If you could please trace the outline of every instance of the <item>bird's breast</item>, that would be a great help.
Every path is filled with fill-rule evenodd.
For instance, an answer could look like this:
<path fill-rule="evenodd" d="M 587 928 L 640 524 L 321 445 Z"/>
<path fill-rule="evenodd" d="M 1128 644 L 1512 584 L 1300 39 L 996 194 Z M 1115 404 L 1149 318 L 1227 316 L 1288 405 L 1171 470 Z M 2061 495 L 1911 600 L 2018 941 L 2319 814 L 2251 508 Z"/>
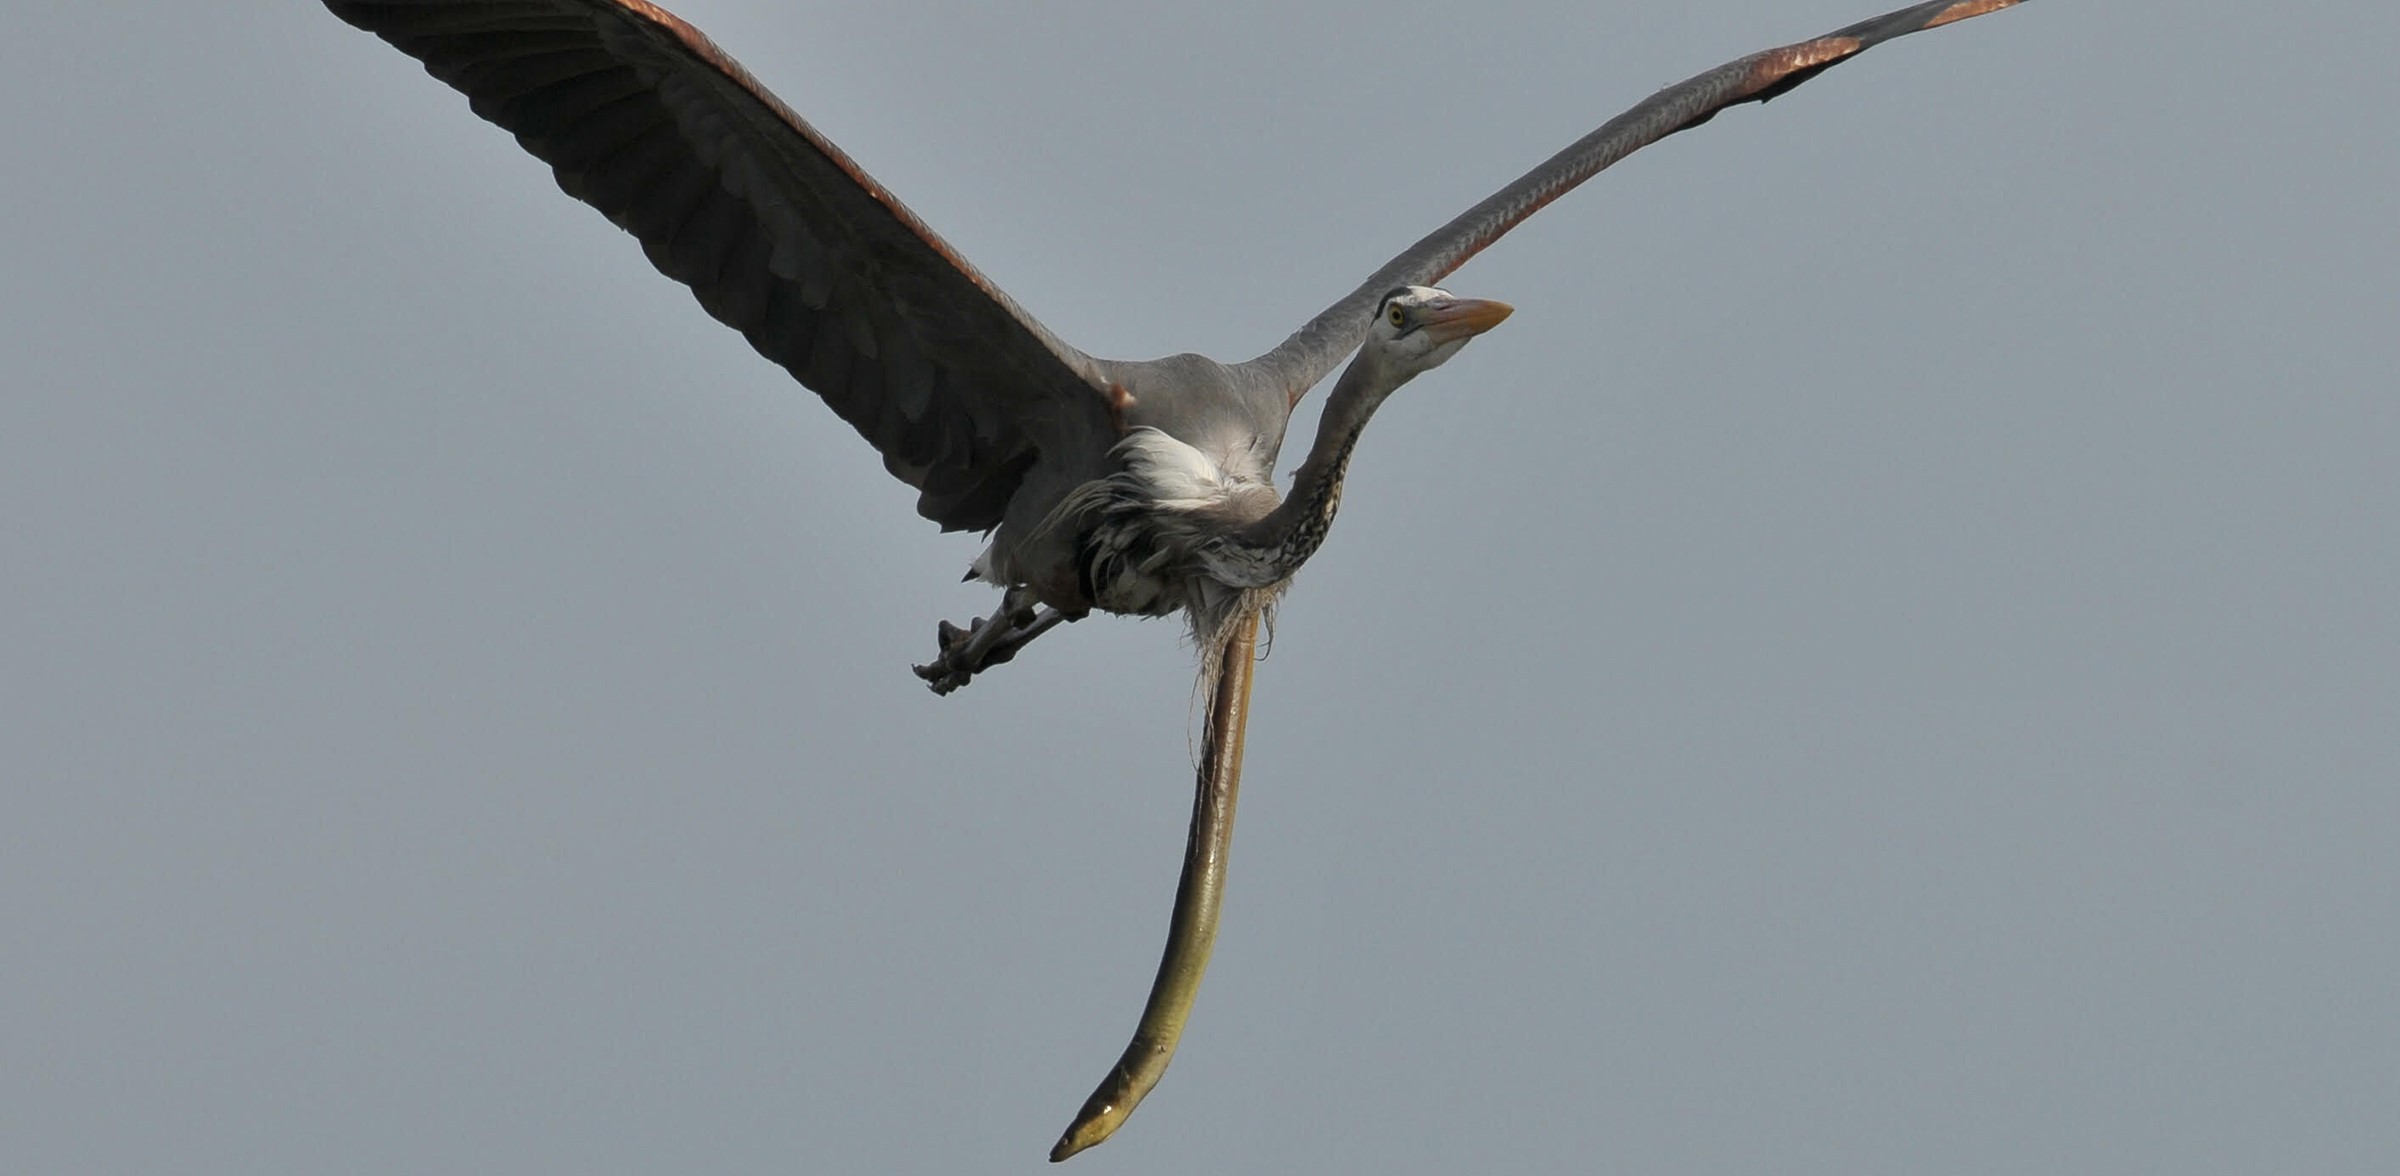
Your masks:
<path fill-rule="evenodd" d="M 1188 608 L 1203 588 L 1225 537 L 1273 509 L 1277 497 L 1269 484 L 1233 473 L 1206 453 L 1155 428 L 1136 428 L 1115 448 L 1118 470 L 1078 491 L 1071 506 L 1080 521 L 1077 564 L 1083 590 L 1099 609 L 1122 614 L 1160 616 Z"/>

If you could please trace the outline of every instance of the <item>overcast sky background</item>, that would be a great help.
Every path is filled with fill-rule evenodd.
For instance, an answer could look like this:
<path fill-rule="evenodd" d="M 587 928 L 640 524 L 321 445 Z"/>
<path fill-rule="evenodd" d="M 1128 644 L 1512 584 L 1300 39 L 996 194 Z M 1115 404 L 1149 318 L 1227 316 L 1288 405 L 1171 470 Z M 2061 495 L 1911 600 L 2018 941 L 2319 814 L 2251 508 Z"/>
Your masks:
<path fill-rule="evenodd" d="M 1362 446 L 1336 536 L 1290 596 L 1259 684 L 1224 936 L 1182 1053 L 1155 1096 L 1081 1172 L 2388 1173 L 2400 1156 L 2400 93 L 2393 6 L 2042 2 L 1887 45 L 1792 93 L 1646 151 L 1526 223 L 1447 284 L 1518 305 L 1512 321 L 1394 400 Z M 0 891 L 0 1166 L 19 1173 L 1030 1172 L 1125 1040 L 1156 962 L 1188 812 L 1192 660 L 1175 623 L 1098 618 L 1057 632 L 957 696 L 937 700 L 906 669 L 993 595 L 956 582 L 978 541 L 935 532 L 865 444 L 411 61 L 310 4 L 38 4 L 14 15 L 0 133 Z M 1101 355 L 1257 353 L 1419 235 L 1657 85 L 1869 15 L 1878 1 L 883 4 L 683 0 L 677 5 L 1068 340 Z"/>

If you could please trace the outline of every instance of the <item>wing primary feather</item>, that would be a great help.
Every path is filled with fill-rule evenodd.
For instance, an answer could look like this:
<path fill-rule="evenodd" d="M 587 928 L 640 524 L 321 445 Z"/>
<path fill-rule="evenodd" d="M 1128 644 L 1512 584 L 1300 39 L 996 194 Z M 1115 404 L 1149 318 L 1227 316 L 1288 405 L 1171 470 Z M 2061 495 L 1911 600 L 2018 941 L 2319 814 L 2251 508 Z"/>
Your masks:
<path fill-rule="evenodd" d="M 1273 349 L 1244 365 L 1262 368 L 1297 400 L 1360 342 L 1379 293 L 1397 285 L 1434 284 L 1538 210 L 1596 174 L 1650 143 L 1702 124 L 1729 106 L 1773 98 L 1879 42 L 2012 6 L 2023 0 L 1937 0 L 1885 13 L 1818 38 L 1751 54 L 1659 90 L 1412 245 Z"/>
<path fill-rule="evenodd" d="M 1098 363 L 1045 330 L 855 163 L 689 24 L 640 0 L 323 0 L 332 13 L 393 43 L 551 166 L 559 186 L 636 236 L 653 265 L 691 288 L 703 307 L 816 392 L 885 456 L 887 467 L 922 490 L 928 478 L 973 492 L 920 495 L 919 508 L 947 529 L 989 529 L 1033 469 L 1026 452 L 1080 463 L 1105 453 L 1116 433 Z"/>

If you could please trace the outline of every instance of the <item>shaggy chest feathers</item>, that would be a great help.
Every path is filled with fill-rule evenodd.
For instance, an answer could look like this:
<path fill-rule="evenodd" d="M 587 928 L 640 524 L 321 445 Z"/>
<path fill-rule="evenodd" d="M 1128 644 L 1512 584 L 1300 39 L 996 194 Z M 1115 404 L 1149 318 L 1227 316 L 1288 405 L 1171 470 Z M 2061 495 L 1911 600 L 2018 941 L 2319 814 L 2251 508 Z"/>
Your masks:
<path fill-rule="evenodd" d="M 1237 542 L 1235 534 L 1272 511 L 1280 499 L 1263 471 L 1232 471 L 1205 453 L 1154 428 L 1134 428 L 1114 449 L 1120 471 L 1079 490 L 1065 506 L 1082 527 L 1077 546 L 1080 586 L 1099 609 L 1122 614 L 1160 616 L 1187 609 L 1199 614 L 1218 612 L 1246 591 L 1281 587 L 1267 551 Z"/>

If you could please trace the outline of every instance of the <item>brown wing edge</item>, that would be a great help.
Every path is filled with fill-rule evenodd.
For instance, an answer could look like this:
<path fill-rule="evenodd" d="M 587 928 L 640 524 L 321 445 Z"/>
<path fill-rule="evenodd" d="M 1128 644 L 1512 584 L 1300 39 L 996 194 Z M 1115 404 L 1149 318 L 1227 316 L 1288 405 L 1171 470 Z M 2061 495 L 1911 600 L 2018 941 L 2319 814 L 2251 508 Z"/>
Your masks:
<path fill-rule="evenodd" d="M 644 0 L 612 0 L 619 6 L 643 17 L 673 36 L 687 52 L 742 88 L 842 172 L 980 292 L 1015 318 L 1027 333 L 1046 346 L 1098 396 L 1104 394 L 1105 385 L 1090 357 L 1057 337 L 1011 298 L 853 159 L 760 83 L 748 70 L 695 27 L 670 12 Z"/>
<path fill-rule="evenodd" d="M 2021 4 L 2025 0 L 1938 0 L 1888 12 L 1809 40 L 1754 53 L 1663 88 L 1607 122 L 1411 246 L 1276 347 L 1245 364 L 1267 369 L 1297 398 L 1322 379 L 1362 339 L 1368 315 L 1381 294 L 1397 285 L 1437 283 L 1527 218 L 1583 182 L 1647 144 L 1703 124 L 1730 106 L 1771 100 L 1880 42 Z"/>
<path fill-rule="evenodd" d="M 820 396 L 884 455 L 887 469 L 920 491 L 918 511 L 951 530 L 991 528 L 1046 445 L 1106 446 L 1114 433 L 1097 364 L 1043 327 L 849 157 L 767 91 L 739 63 L 681 18 L 642 0 L 510 0 L 472 4 L 394 0 L 325 0 L 333 14 L 408 53 L 551 167 L 561 187 L 639 238 L 655 267 L 691 288 L 703 307 Z"/>

